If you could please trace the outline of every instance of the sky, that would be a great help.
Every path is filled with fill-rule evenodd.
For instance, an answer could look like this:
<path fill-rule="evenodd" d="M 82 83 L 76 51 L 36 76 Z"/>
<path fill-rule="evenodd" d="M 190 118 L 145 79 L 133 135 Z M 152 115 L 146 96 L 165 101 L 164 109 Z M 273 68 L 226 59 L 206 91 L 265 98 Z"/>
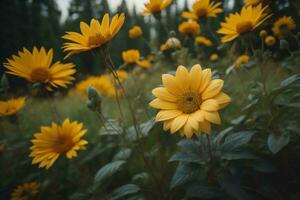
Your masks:
<path fill-rule="evenodd" d="M 63 20 L 67 17 L 68 13 L 68 10 L 69 4 L 71 0 L 56 0 L 58 4 L 58 5 L 62 11 L 62 20 Z M 138 10 L 142 11 L 144 7 L 144 3 L 145 3 L 150 0 L 126 0 L 127 6 L 128 4 L 129 9 L 132 9 L 134 4 L 135 5 L 136 5 L 137 10 L 140 11 Z M 109 5 L 111 9 L 116 9 L 119 4 L 120 6 L 120 4 L 122 0 L 109 0 Z M 183 5 L 184 4 L 184 0 L 179 0 L 179 5 Z M 188 0 L 190 4 L 195 0 Z"/>

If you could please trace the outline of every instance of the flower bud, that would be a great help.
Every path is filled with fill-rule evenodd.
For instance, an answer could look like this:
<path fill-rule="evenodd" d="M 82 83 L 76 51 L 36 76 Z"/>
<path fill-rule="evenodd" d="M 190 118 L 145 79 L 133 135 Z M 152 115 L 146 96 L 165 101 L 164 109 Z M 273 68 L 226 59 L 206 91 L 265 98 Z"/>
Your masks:
<path fill-rule="evenodd" d="M 96 89 L 90 86 L 87 90 L 88 98 L 87 102 L 86 102 L 89 109 L 93 110 L 91 111 L 101 112 L 101 102 L 102 102 L 101 98 Z"/>
<path fill-rule="evenodd" d="M 273 36 L 267 36 L 265 39 L 265 44 L 268 46 L 273 46 L 276 42 L 276 38 Z"/>
<path fill-rule="evenodd" d="M 267 35 L 267 31 L 266 30 L 262 30 L 259 32 L 259 36 L 262 38 L 265 38 Z"/>
<path fill-rule="evenodd" d="M 165 43 L 168 48 L 169 49 L 170 49 L 174 50 L 179 49 L 181 48 L 181 44 L 180 40 L 175 37 L 171 37 L 165 42 L 167 43 Z"/>

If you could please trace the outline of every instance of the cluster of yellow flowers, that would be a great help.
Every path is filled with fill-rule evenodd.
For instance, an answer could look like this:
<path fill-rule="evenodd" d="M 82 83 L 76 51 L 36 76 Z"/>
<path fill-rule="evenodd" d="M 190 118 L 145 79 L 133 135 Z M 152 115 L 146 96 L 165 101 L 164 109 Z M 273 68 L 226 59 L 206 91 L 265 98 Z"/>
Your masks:
<path fill-rule="evenodd" d="M 220 79 L 212 79 L 211 69 L 204 69 L 199 65 L 195 65 L 189 70 L 183 66 L 178 67 L 175 76 L 168 74 L 162 74 L 162 87 L 155 88 L 152 93 L 157 98 L 150 102 L 151 107 L 161 110 L 157 113 L 156 120 L 164 123 L 163 130 L 168 130 L 172 133 L 178 132 L 183 136 L 190 138 L 203 132 L 207 134 L 211 133 L 211 123 L 220 125 L 221 121 L 218 111 L 230 103 L 231 98 L 222 91 L 224 82 Z M 65 88 L 75 80 L 76 69 L 74 63 L 63 63 L 59 61 L 53 63 L 53 49 L 48 51 L 43 47 L 33 47 L 32 52 L 25 48 L 7 60 L 4 65 L 8 73 L 25 79 L 30 82 L 44 85 L 48 92 L 60 87 Z M 77 151 L 84 149 L 88 142 L 82 139 L 87 130 L 83 128 L 83 124 L 66 118 L 61 125 L 53 122 L 50 126 L 42 126 L 39 132 L 33 136 L 30 157 L 33 157 L 32 163 L 48 169 L 58 158 L 63 153 L 70 159 L 77 156 Z M 67 32 L 62 38 L 68 41 L 64 43 L 63 50 L 67 53 L 66 58 L 77 53 L 94 50 L 105 46 L 120 30 L 125 20 L 124 14 L 117 14 L 110 19 L 109 15 L 105 14 L 101 22 L 95 19 L 90 20 L 90 24 L 80 23 L 80 33 L 74 32 Z M 245 33 L 255 30 L 272 15 L 268 11 L 268 5 L 264 6 L 258 1 L 251 1 L 247 0 L 240 12 L 232 13 L 220 24 L 221 28 L 217 32 L 223 35 L 221 42 L 226 43 L 234 40 Z M 190 11 L 182 13 L 182 17 L 188 20 L 179 25 L 178 31 L 194 38 L 195 42 L 206 47 L 212 46 L 213 42 L 204 36 L 200 36 L 201 31 L 199 20 L 206 17 L 214 17 L 223 12 L 222 3 L 209 0 L 195 0 Z M 108 96 L 114 96 L 118 93 L 112 73 L 98 76 L 93 76 L 76 84 L 75 93 L 84 96 L 88 87 L 93 86 L 102 94 Z M 260 35 L 268 46 L 274 45 L 276 41 L 275 37 L 284 38 L 297 26 L 291 17 L 283 16 L 275 22 L 272 29 L 274 36 L 268 36 L 267 31 L 261 31 Z M 0 117 L 14 115 L 25 105 L 25 97 L 0 101 Z M 122 58 L 126 64 L 136 64 L 146 69 L 151 66 L 150 60 L 142 59 L 138 49 L 130 49 L 122 53 Z M 160 19 L 160 13 L 171 4 L 173 0 L 150 0 L 145 5 L 144 14 L 152 14 L 155 18 Z M 177 49 L 181 47 L 180 41 L 176 37 L 172 37 L 161 46 L 161 50 L 165 51 L 171 48 Z M 142 36 L 143 32 L 140 26 L 134 26 L 128 32 L 130 39 L 136 39 Z M 241 65 L 249 62 L 250 56 L 242 55 L 233 64 L 239 69 Z M 128 77 L 127 71 L 115 71 L 122 83 Z M 33 185 L 26 185 L 17 189 L 14 196 L 30 187 L 37 187 Z M 218 60 L 218 54 L 212 54 L 209 60 L 214 61 Z"/>

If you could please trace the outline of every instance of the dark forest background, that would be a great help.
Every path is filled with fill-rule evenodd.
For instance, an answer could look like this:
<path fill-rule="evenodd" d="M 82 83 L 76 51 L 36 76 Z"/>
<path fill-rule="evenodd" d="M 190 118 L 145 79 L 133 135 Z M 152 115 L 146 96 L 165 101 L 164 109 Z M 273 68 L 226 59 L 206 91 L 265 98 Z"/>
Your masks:
<path fill-rule="evenodd" d="M 118 8 L 112 13 L 109 4 L 109 0 L 72 0 L 68 10 L 68 15 L 65 21 L 61 21 L 61 12 L 55 0 L 0 0 L 0 24 L 1 28 L 0 35 L 0 62 L 2 63 L 13 54 L 25 47 L 31 50 L 33 46 L 44 46 L 48 49 L 53 48 L 55 53 L 54 61 L 63 59 L 62 45 L 63 41 L 61 37 L 65 31 L 79 31 L 79 23 L 82 21 L 89 23 L 91 18 L 101 19 L 105 12 L 110 12 L 112 14 L 123 12 L 126 14 L 126 21 L 120 32 L 117 36 L 111 43 L 112 53 L 112 57 L 117 65 L 122 64 L 121 55 L 122 51 L 133 48 L 141 50 L 141 54 L 145 56 L 151 52 L 142 39 L 132 41 L 128 36 L 128 31 L 131 26 L 138 25 L 142 27 L 144 37 L 147 41 L 151 41 L 151 46 L 156 47 L 153 49 L 158 49 L 160 44 L 166 40 L 167 34 L 155 20 L 149 16 L 140 16 L 141 10 L 134 9 L 129 11 L 125 0 L 123 0 Z M 99 68 L 103 69 L 101 61 L 96 59 L 89 53 L 84 53 L 69 60 L 76 63 L 79 74 L 91 74 L 97 72 L 99 73 Z M 174 0 L 172 5 L 164 12 L 163 20 L 168 30 L 177 30 L 178 24 L 184 20 L 179 14 L 184 10 L 188 10 L 189 5 L 186 0 L 183 7 L 178 6 L 177 0 Z M 209 21 L 212 30 L 219 28 L 219 21 L 214 18 Z M 229 0 L 224 0 L 223 5 L 225 12 L 217 17 L 221 18 L 229 12 L 228 5 Z M 232 9 L 237 11 L 243 4 L 243 0 L 236 0 Z M 279 3 L 283 6 L 289 2 L 287 0 L 280 0 Z M 0 72 L 0 76 L 3 72 L 3 67 L 1 63 Z M 201 30 L 204 35 L 206 30 Z"/>

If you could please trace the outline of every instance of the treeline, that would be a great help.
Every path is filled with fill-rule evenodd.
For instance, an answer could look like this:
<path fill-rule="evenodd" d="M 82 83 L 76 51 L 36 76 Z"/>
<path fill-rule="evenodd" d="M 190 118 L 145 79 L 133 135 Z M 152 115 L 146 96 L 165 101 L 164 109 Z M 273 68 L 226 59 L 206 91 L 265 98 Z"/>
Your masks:
<path fill-rule="evenodd" d="M 65 31 L 79 31 L 79 24 L 82 20 L 88 24 L 91 18 L 96 18 L 101 19 L 104 13 L 109 12 L 112 14 L 123 12 L 127 15 L 125 23 L 117 37 L 111 43 L 113 61 L 118 65 L 122 63 L 121 56 L 121 52 L 126 49 L 135 48 L 139 49 L 145 56 L 151 52 L 145 41 L 151 41 L 150 45 L 158 49 L 160 44 L 166 40 L 168 31 L 173 30 L 177 30 L 178 24 L 184 20 L 179 14 L 184 10 L 188 10 L 188 1 L 186 0 L 183 7 L 178 6 L 178 0 L 174 0 L 171 6 L 163 14 L 162 20 L 166 28 L 163 28 L 161 24 L 149 16 L 141 16 L 142 10 L 133 9 L 129 11 L 125 0 L 123 0 L 120 6 L 112 13 L 109 4 L 109 0 L 72 0 L 68 9 L 68 16 L 64 22 L 61 21 L 61 12 L 55 0 L 0 0 L 0 23 L 1 27 L 0 36 L 0 61 L 2 63 L 13 54 L 24 47 L 31 49 L 34 46 L 44 46 L 48 49 L 55 48 L 55 59 L 63 59 L 62 45 L 63 41 L 61 37 Z M 76 59 L 71 61 L 77 63 L 79 74 L 96 73 L 103 67 L 101 60 L 90 54 L 88 55 L 76 56 Z M 138 25 L 142 27 L 144 37 L 134 41 L 128 37 L 128 29 L 134 25 Z M 215 19 L 209 19 L 211 29 L 214 30 L 219 26 L 219 20 Z M 234 7 L 229 9 L 238 10 L 243 4 L 243 0 L 237 0 L 233 3 Z M 230 0 L 224 0 L 224 10 L 228 9 Z M 202 33 L 210 35 L 209 30 L 202 30 Z M 0 75 L 4 70 L 1 63 Z M 221 19 L 226 13 L 219 15 Z"/>

